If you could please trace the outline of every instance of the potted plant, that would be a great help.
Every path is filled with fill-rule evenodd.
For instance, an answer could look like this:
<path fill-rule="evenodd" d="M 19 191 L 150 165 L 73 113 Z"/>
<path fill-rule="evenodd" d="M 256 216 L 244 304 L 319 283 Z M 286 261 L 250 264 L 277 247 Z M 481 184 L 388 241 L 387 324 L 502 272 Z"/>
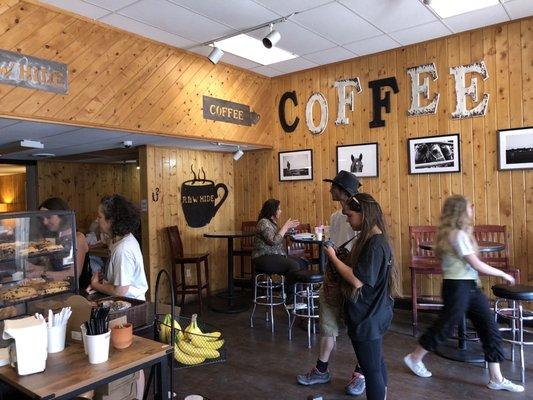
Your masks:
<path fill-rule="evenodd" d="M 127 323 L 125 324 L 119 324 L 115 326 L 111 329 L 111 342 L 114 348 L 119 349 L 124 349 L 128 347 L 132 344 L 133 340 L 133 327 L 131 323 Z"/>

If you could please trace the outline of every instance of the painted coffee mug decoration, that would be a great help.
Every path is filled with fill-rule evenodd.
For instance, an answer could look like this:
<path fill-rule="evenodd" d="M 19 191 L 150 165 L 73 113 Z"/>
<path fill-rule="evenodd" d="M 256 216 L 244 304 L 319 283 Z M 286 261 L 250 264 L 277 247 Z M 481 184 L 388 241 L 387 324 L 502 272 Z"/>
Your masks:
<path fill-rule="evenodd" d="M 194 179 L 183 182 L 181 188 L 181 195 L 182 207 L 187 223 L 190 227 L 198 228 L 206 226 L 215 215 L 228 196 L 228 189 L 226 185 L 222 183 L 215 184 L 212 180 L 206 179 L 206 174 L 202 167 L 203 178 L 200 178 L 200 173 L 196 174 L 191 164 L 191 169 Z M 224 191 L 220 200 L 215 205 L 215 201 L 219 198 L 218 194 L 220 188 Z"/>

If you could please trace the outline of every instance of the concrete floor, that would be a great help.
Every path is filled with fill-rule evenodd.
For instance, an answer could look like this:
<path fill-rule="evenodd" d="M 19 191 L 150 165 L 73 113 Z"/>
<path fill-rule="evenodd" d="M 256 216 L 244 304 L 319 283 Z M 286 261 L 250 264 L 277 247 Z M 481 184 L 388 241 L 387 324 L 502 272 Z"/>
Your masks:
<path fill-rule="evenodd" d="M 313 339 L 313 347 L 308 350 L 306 331 L 296 324 L 293 330 L 293 341 L 287 341 L 287 317 L 280 309 L 275 313 L 276 332 L 272 334 L 264 319 L 264 312 L 256 312 L 254 328 L 249 327 L 250 311 L 232 315 L 215 313 L 206 309 L 199 320 L 213 325 L 223 332 L 226 342 L 227 362 L 174 370 L 174 386 L 181 398 L 188 394 L 200 394 L 211 400 L 236 399 L 242 400 L 255 399 L 305 399 L 313 395 L 322 395 L 324 400 L 345 399 L 353 398 L 344 394 L 344 387 L 350 378 L 355 359 L 351 344 L 345 333 L 340 336 L 330 361 L 330 368 L 333 378 L 329 384 L 306 387 L 298 385 L 295 378 L 297 374 L 307 372 L 316 362 L 318 351 L 318 334 Z M 533 348 L 526 349 L 526 383 L 530 382 L 525 392 L 520 394 L 494 391 L 484 387 L 488 380 L 488 374 L 482 364 L 468 364 L 452 361 L 430 354 L 425 361 L 426 365 L 433 373 L 433 378 L 425 379 L 414 376 L 403 364 L 402 357 L 414 348 L 416 341 L 411 335 L 410 311 L 396 309 L 393 324 L 384 341 L 385 356 L 389 377 L 389 399 L 405 400 L 510 399 L 533 399 Z M 512 364 L 509 360 L 502 365 L 502 371 L 507 378 L 518 381 L 520 376 L 519 361 Z M 423 313 L 421 330 L 433 319 L 435 315 Z M 189 315 L 197 310 L 192 306 L 185 306 L 182 315 Z M 510 345 L 506 344 L 506 350 L 510 350 Z"/>

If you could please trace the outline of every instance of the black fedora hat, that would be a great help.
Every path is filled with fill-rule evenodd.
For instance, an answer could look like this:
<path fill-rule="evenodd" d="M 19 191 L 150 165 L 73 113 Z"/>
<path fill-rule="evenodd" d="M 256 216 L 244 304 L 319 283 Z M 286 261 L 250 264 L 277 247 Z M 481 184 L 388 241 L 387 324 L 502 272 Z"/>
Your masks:
<path fill-rule="evenodd" d="M 337 185 L 343 189 L 351 196 L 355 195 L 358 191 L 358 189 L 361 185 L 357 177 L 353 174 L 345 170 L 341 170 L 333 179 L 323 179 L 324 182 L 330 182 Z"/>

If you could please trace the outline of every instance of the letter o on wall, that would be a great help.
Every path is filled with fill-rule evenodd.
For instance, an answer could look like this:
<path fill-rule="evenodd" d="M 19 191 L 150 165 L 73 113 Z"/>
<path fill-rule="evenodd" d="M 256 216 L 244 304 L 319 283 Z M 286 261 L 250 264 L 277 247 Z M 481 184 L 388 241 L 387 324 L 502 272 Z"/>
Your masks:
<path fill-rule="evenodd" d="M 314 134 L 318 134 L 322 133 L 325 129 L 327 125 L 328 119 L 328 105 L 326 100 L 321 93 L 315 93 L 310 96 L 307 102 L 306 107 L 306 123 L 308 128 L 310 132 Z M 313 116 L 313 107 L 315 102 L 318 102 L 320 109 L 320 123 L 316 126 L 314 125 Z"/>

